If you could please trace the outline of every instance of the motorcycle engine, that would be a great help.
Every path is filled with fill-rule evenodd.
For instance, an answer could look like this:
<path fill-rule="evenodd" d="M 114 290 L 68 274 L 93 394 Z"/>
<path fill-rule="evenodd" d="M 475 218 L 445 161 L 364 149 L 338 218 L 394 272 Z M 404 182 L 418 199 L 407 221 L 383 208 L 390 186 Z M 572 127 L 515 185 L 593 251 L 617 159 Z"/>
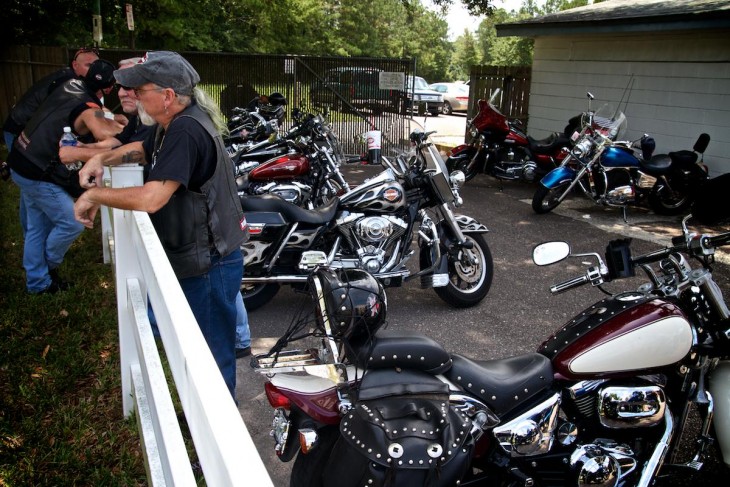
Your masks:
<path fill-rule="evenodd" d="M 498 149 L 497 156 L 498 160 L 494 166 L 494 176 L 500 179 L 511 180 L 517 180 L 521 179 L 529 182 L 535 180 L 537 167 L 536 163 L 530 160 L 528 154 L 520 147 L 507 147 Z"/>
<path fill-rule="evenodd" d="M 272 182 L 258 187 L 254 189 L 254 194 L 274 194 L 291 203 L 300 206 L 305 202 L 310 200 L 311 192 L 311 186 L 305 185 L 294 180 L 292 183 L 286 184 L 279 184 Z"/>
<path fill-rule="evenodd" d="M 361 264 L 368 272 L 386 271 L 389 266 L 390 262 L 386 263 L 386 259 L 391 243 L 398 240 L 406 231 L 408 226 L 402 219 L 391 216 L 365 216 L 361 214 L 350 214 L 338 220 L 337 224 L 340 231 L 345 238 L 348 244 L 357 254 Z"/>

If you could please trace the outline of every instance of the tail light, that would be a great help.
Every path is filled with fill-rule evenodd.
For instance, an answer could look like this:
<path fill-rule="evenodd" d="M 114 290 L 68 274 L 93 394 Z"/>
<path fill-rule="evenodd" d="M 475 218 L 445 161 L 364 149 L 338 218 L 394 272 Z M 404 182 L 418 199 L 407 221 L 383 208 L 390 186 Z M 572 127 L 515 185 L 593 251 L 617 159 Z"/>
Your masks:
<path fill-rule="evenodd" d="M 269 402 L 274 409 L 278 408 L 282 408 L 287 410 L 291 410 L 291 403 L 289 399 L 277 388 L 272 384 L 270 382 L 266 382 L 264 387 L 267 398 Z"/>
<path fill-rule="evenodd" d="M 463 102 L 467 102 L 469 101 L 469 97 L 456 97 L 456 99 Z"/>

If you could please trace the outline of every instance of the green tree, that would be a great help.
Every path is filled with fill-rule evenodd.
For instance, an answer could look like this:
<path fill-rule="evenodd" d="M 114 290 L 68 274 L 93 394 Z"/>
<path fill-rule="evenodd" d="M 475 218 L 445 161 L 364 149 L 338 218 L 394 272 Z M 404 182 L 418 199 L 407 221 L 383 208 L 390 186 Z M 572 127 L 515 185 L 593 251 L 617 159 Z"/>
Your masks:
<path fill-rule="evenodd" d="M 470 69 L 472 65 L 476 65 L 481 62 L 476 39 L 472 33 L 465 29 L 463 34 L 454 42 L 451 60 L 448 73 L 448 79 L 455 80 L 464 80 L 469 78 Z"/>

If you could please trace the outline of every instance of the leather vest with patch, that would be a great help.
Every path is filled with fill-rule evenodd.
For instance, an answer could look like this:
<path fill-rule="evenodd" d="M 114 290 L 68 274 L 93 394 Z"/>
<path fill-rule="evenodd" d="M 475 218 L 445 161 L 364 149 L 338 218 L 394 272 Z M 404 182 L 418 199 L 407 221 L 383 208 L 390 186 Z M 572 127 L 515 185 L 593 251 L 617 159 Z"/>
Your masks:
<path fill-rule="evenodd" d="M 223 141 L 209 117 L 196 105 L 192 105 L 183 111 L 179 116 L 191 117 L 199 123 L 214 140 L 217 154 L 216 167 L 212 177 L 201 186 L 201 192 L 196 192 L 186 189 L 174 193 L 166 205 L 150 217 L 178 279 L 202 275 L 210 269 L 211 255 L 217 252 L 222 258 L 234 251 L 240 251 L 240 247 L 248 238 L 248 228 L 241 207 L 234 180 L 233 165 L 225 149 Z"/>
<path fill-rule="evenodd" d="M 66 82 L 54 91 L 41 105 L 28 122 L 25 128 L 16 140 L 14 146 L 27 159 L 42 170 L 47 170 L 52 162 L 58 162 L 59 141 L 63 133 L 63 127 L 69 124 L 69 116 L 73 109 L 84 103 L 93 103 L 99 106 L 99 101 L 89 94 L 82 80 L 73 79 Z"/>

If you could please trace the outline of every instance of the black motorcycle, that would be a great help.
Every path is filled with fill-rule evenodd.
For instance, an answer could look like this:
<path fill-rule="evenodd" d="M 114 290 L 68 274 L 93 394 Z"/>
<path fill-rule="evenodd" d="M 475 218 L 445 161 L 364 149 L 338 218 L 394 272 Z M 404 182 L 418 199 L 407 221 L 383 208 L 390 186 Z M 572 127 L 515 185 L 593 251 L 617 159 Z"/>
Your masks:
<path fill-rule="evenodd" d="M 245 272 L 242 282 L 242 292 L 248 310 L 258 309 L 274 297 L 281 284 L 304 286 L 313 267 L 327 265 L 334 268 L 364 268 L 387 286 L 397 286 L 408 280 L 419 277 L 423 288 L 432 287 L 443 300 L 455 307 L 466 307 L 478 304 L 488 293 L 493 278 L 493 263 L 490 250 L 484 238 L 487 228 L 471 217 L 454 214 L 452 207 L 462 203 L 457 186 L 463 182 L 463 174 L 459 171 L 449 176 L 440 154 L 428 140 L 429 133 L 414 132 L 410 137 L 415 149 L 409 158 L 400 156 L 391 161 L 384 157 L 382 161 L 386 167 L 383 172 L 315 210 L 306 210 L 273 195 L 240 198 L 250 229 L 251 239 L 241 247 L 245 255 Z M 412 274 L 406 264 L 416 251 L 412 246 L 414 236 L 418 237 L 420 271 Z"/>

